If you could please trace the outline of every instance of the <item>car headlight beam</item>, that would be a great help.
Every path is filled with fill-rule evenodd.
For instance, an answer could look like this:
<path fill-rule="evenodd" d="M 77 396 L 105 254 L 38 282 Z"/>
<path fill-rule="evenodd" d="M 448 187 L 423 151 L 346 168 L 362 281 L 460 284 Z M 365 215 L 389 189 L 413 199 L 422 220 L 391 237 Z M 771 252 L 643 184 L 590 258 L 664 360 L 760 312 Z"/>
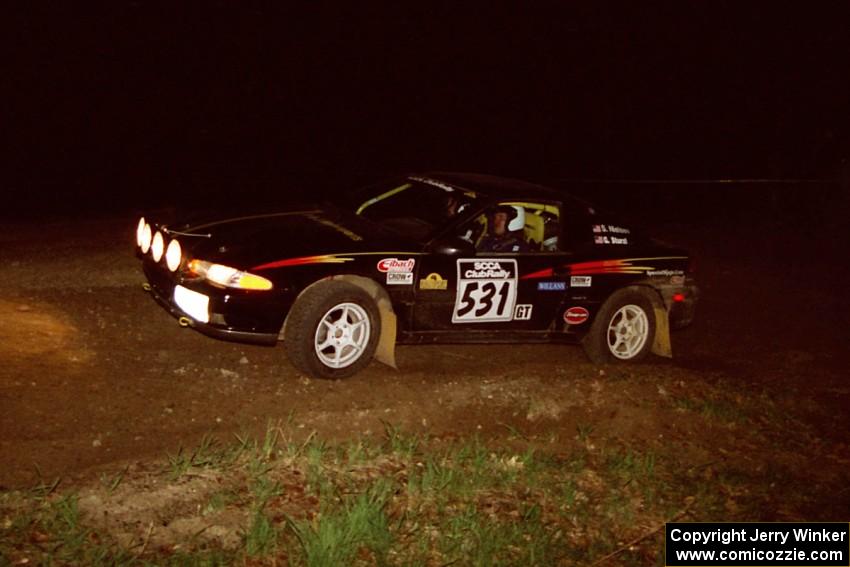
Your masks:
<path fill-rule="evenodd" d="M 155 262 L 159 262 L 163 256 L 165 245 L 163 236 L 161 232 L 157 231 L 153 238 L 153 241 L 151 247 L 151 251 L 152 257 Z"/>
<path fill-rule="evenodd" d="M 179 268 L 182 257 L 182 252 L 181 247 L 178 241 L 175 239 L 168 244 L 165 255 L 166 260 L 166 264 L 169 270 L 173 272 Z"/>

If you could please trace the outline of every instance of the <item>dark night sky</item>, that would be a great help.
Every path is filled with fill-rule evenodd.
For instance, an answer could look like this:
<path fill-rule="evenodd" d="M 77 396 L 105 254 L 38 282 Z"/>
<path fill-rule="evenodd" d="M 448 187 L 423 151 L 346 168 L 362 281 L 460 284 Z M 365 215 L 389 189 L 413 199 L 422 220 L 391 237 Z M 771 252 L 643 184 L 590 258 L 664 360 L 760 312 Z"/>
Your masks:
<path fill-rule="evenodd" d="M 151 195 L 215 186 L 274 188 L 293 178 L 333 180 L 407 169 L 460 169 L 538 178 L 648 179 L 741 177 L 820 178 L 835 175 L 848 151 L 850 42 L 846 3 L 782 6 L 777 3 L 561 4 L 559 11 L 481 8 L 460 10 L 427 1 L 403 11 L 345 3 L 306 10 L 249 8 L 243 3 L 212 3 L 196 10 L 143 2 L 115 2 L 103 10 L 30 6 L 8 18 L 15 30 L 7 133 L 11 133 L 11 176 L 2 184 L 17 196 L 52 195 L 54 202 L 108 197 L 115 202 L 131 202 L 146 190 Z"/>

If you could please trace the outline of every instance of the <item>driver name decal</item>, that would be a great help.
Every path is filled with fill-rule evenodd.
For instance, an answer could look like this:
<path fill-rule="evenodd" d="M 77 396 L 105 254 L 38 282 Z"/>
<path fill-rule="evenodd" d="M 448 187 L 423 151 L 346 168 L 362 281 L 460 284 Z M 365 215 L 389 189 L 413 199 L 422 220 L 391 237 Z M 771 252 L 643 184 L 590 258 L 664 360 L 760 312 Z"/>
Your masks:
<path fill-rule="evenodd" d="M 517 264 L 515 259 L 458 259 L 457 264 L 457 293 L 452 318 L 452 323 L 467 323 L 511 321 L 514 315 L 517 287 Z"/>

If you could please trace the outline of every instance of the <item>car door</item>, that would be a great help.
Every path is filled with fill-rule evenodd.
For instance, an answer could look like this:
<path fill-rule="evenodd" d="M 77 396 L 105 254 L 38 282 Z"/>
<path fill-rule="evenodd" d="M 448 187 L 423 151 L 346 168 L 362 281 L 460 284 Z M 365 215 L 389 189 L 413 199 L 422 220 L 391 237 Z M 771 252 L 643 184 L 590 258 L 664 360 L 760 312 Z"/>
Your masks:
<path fill-rule="evenodd" d="M 418 265 L 413 314 L 413 330 L 419 332 L 446 332 L 475 333 L 501 331 L 540 332 L 550 329 L 556 313 L 564 298 L 568 285 L 566 276 L 561 270 L 567 254 L 559 249 L 556 241 L 546 249 L 542 248 L 543 230 L 539 227 L 525 225 L 524 235 L 540 232 L 540 239 L 532 241 L 533 247 L 516 251 L 502 252 L 478 250 L 472 245 L 445 246 L 445 240 L 434 247 L 432 253 L 424 255 Z M 556 220 L 559 209 L 557 204 L 510 201 L 495 205 L 521 207 L 537 217 L 545 213 Z M 454 235 L 449 236 L 459 242 L 458 235 L 469 235 L 468 227 L 462 224 Z M 539 218 L 533 219 L 526 217 L 530 224 L 538 224 Z"/>

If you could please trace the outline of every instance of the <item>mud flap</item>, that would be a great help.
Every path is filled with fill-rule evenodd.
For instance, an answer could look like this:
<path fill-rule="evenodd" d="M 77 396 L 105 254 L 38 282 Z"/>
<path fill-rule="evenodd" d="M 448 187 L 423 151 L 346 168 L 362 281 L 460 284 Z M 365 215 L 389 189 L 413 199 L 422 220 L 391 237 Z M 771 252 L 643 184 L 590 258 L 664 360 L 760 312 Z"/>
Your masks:
<path fill-rule="evenodd" d="M 652 352 L 657 355 L 668 358 L 672 358 L 672 348 L 670 336 L 669 320 L 667 311 L 662 305 L 658 305 L 658 302 L 653 302 L 654 312 L 655 312 L 656 330 L 654 340 L 652 347 Z"/>
<path fill-rule="evenodd" d="M 388 302 L 379 300 L 378 305 L 381 321 L 381 335 L 378 342 L 375 354 L 375 359 L 397 370 L 394 351 L 396 343 L 397 319 Z"/>

